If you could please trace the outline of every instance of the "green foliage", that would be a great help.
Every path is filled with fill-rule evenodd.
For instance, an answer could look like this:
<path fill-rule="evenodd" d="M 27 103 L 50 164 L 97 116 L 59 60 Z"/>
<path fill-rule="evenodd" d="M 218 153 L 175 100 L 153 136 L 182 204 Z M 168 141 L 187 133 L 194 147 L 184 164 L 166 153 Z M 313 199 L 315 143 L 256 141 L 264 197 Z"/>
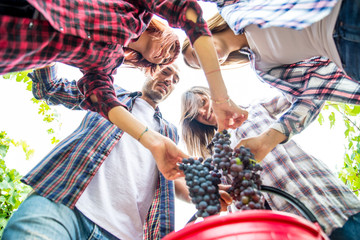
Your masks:
<path fill-rule="evenodd" d="M 14 210 L 18 208 L 20 204 L 26 197 L 31 190 L 30 187 L 20 182 L 21 176 L 15 169 L 11 169 L 7 168 L 4 159 L 11 145 L 21 147 L 26 154 L 28 158 L 34 152 L 29 147 L 24 141 L 16 142 L 14 140 L 7 138 L 6 132 L 2 131 L 0 134 L 0 237 L 1 237 L 3 230 L 9 219 Z"/>
<path fill-rule="evenodd" d="M 2 76 L 4 77 L 2 78 L 11 80 L 15 79 L 18 82 L 22 82 L 26 84 L 26 90 L 31 91 L 32 87 L 32 83 L 31 79 L 27 76 L 30 71 L 31 73 L 31 70 L 29 70 L 27 71 L 19 72 L 9 73 L 5 75 Z"/>
<path fill-rule="evenodd" d="M 324 114 L 327 114 L 331 129 L 335 124 L 343 124 L 345 127 L 344 136 L 346 140 L 345 150 L 344 163 L 342 167 L 339 172 L 339 177 L 349 188 L 353 190 L 355 194 L 359 196 L 360 186 L 360 106 L 341 104 L 327 103 L 324 107 L 318 119 L 318 120 L 321 125 L 325 122 Z M 340 120 L 336 120 L 335 116 L 336 116 L 335 112 L 340 113 L 343 118 Z"/>
<path fill-rule="evenodd" d="M 31 98 L 31 100 L 34 104 L 38 106 L 38 114 L 43 116 L 43 121 L 50 124 L 56 122 L 60 127 L 61 125 L 59 119 L 60 117 L 56 110 L 51 108 L 49 105 L 47 105 L 45 101 L 41 101 L 34 98 Z M 33 70 L 28 70 L 30 71 L 27 71 L 11 73 L 4 75 L 3 76 L 4 79 L 12 80 L 16 80 L 18 82 L 25 83 L 26 85 L 26 90 L 31 91 L 32 91 L 32 82 L 30 78 L 28 77 L 28 73 L 32 71 Z M 52 128 L 50 127 L 47 131 L 48 135 L 53 135 L 50 141 L 53 145 L 59 142 L 59 139 L 56 138 L 56 131 Z"/>

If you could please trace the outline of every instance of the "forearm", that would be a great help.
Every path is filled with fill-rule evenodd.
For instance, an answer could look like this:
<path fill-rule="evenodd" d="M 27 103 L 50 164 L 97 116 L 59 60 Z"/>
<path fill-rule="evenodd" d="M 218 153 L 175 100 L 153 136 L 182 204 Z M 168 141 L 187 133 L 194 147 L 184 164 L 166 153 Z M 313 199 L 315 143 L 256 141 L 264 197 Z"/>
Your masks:
<path fill-rule="evenodd" d="M 119 106 L 111 109 L 108 113 L 109 120 L 119 128 L 130 135 L 131 136 L 136 139 L 139 139 L 140 135 L 143 133 L 146 128 L 146 126 L 139 121 L 126 109 L 123 107 Z M 148 130 L 149 133 L 144 133 L 139 141 L 146 145 L 148 145 L 144 147 L 150 146 L 149 140 L 147 140 L 148 135 L 150 135 L 151 130 Z"/>
<path fill-rule="evenodd" d="M 205 73 L 209 86 L 212 98 L 216 100 L 222 100 L 228 98 L 227 90 L 221 74 L 220 67 L 217 54 L 211 36 L 201 36 L 197 38 L 193 44 L 193 46 L 199 60 L 201 67 Z M 190 20 L 195 22 L 197 18 L 196 13 L 191 9 L 189 9 L 186 14 L 186 17 Z"/>
<path fill-rule="evenodd" d="M 208 82 L 211 95 L 212 99 L 221 101 L 229 97 L 227 91 L 226 87 L 221 74 L 220 67 L 217 54 L 214 46 L 211 37 L 207 36 L 202 36 L 195 41 L 194 46 L 196 53 L 202 68 L 206 76 L 207 82 Z"/>
<path fill-rule="evenodd" d="M 287 139 L 287 136 L 280 132 L 274 129 L 270 128 L 269 129 L 262 133 L 259 137 L 260 142 L 262 143 L 262 147 L 264 151 L 268 153 L 272 151 L 277 145 L 281 143 Z"/>

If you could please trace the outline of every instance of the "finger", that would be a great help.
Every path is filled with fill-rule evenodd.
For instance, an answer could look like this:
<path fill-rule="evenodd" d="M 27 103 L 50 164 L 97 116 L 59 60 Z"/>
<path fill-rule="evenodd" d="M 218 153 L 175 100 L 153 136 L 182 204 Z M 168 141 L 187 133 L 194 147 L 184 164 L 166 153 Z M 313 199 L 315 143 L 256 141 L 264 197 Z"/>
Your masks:
<path fill-rule="evenodd" d="M 227 191 L 231 186 L 232 185 L 222 184 L 218 184 L 219 190 Z"/>
<path fill-rule="evenodd" d="M 228 205 L 221 199 L 220 198 L 220 203 L 221 207 L 220 211 L 223 211 L 221 212 L 226 211 L 227 211 L 227 207 Z"/>
<path fill-rule="evenodd" d="M 226 192 L 221 190 L 222 191 L 219 191 L 221 199 L 227 204 L 229 205 L 231 204 L 233 200 L 230 195 Z"/>
<path fill-rule="evenodd" d="M 225 129 L 227 129 L 227 126 L 221 122 L 219 120 L 217 123 L 218 128 L 218 132 L 220 132 L 224 130 Z"/>
<path fill-rule="evenodd" d="M 170 180 L 174 180 L 180 177 L 184 177 L 185 175 L 182 173 L 183 174 L 179 173 L 183 171 L 178 172 L 177 170 L 176 172 L 172 172 L 167 175 L 169 176 L 163 176 L 167 179 Z"/>
<path fill-rule="evenodd" d="M 189 158 L 190 156 L 186 154 L 180 150 L 179 149 L 178 157 L 180 158 L 180 162 L 181 162 L 183 158 Z"/>

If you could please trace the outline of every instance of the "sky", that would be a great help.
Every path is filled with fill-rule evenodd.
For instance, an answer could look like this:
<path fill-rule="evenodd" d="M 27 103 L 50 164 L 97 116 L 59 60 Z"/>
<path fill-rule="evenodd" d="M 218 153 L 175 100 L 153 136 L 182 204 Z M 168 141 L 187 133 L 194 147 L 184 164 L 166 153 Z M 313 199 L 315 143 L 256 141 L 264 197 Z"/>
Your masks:
<path fill-rule="evenodd" d="M 24 89 L 24 85 L 10 80 L 0 79 L 0 131 L 5 130 L 10 138 L 17 140 L 25 140 L 35 151 L 33 158 L 27 161 L 21 151 L 11 148 L 6 159 L 7 167 L 17 169 L 21 174 L 25 174 L 41 160 L 54 146 L 50 144 L 50 137 L 46 132 L 50 125 L 42 123 L 42 117 L 37 114 L 37 109 L 31 101 L 32 94 Z M 341 167 L 343 160 L 345 140 L 343 135 L 344 129 L 337 125 L 333 130 L 326 124 L 321 126 L 315 121 L 304 131 L 293 139 L 305 150 L 320 159 L 334 171 Z M 222 71 L 229 95 L 235 102 L 241 105 L 247 105 L 265 98 L 269 98 L 278 92 L 258 80 L 248 65 L 239 69 L 232 69 Z M 178 126 L 180 116 L 180 98 L 182 93 L 194 85 L 208 86 L 202 71 L 189 68 L 184 64 L 181 54 L 177 60 L 180 70 L 180 81 L 175 90 L 160 106 L 163 117 Z M 78 126 L 84 115 L 84 111 L 72 111 L 60 106 L 54 107 L 60 116 L 61 128 L 57 129 L 59 139 L 66 138 Z M 116 84 L 128 90 L 140 90 L 145 78 L 141 72 L 135 69 L 120 67 L 114 77 Z M 196 211 L 193 206 L 176 199 L 176 230 L 181 229 Z M 70 80 L 79 79 L 82 75 L 78 69 L 58 63 L 58 75 Z M 209 18 L 217 10 L 212 3 L 202 3 L 205 19 Z M 180 30 L 175 30 L 178 34 L 181 42 L 186 35 Z M 185 151 L 181 142 L 179 146 Z"/>

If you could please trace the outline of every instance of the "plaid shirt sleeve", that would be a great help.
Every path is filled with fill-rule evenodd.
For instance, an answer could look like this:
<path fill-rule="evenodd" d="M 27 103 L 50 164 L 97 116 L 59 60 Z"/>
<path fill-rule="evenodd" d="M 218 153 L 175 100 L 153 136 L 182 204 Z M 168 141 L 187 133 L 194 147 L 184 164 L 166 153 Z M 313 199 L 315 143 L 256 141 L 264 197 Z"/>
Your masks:
<path fill-rule="evenodd" d="M 234 32 L 239 34 L 243 32 L 245 27 L 251 24 L 256 24 L 259 28 L 276 27 L 284 27 L 296 29 L 302 29 L 309 26 L 313 23 L 322 19 L 328 15 L 336 4 L 337 0 L 295 0 L 291 1 L 285 0 L 270 1 L 262 0 L 239 0 L 232 4 L 225 6 L 219 6 L 219 12 Z M 217 0 L 220 2 L 223 0 Z"/>
<path fill-rule="evenodd" d="M 277 115 L 283 112 L 291 106 L 291 102 L 288 99 L 284 94 L 280 93 L 280 94 L 270 100 L 260 103 L 269 114 L 271 116 L 275 118 L 276 116 Z M 291 97 L 289 96 L 288 96 L 289 98 Z"/>
<path fill-rule="evenodd" d="M 79 105 L 83 100 L 83 96 L 78 89 L 77 84 L 75 80 L 69 81 L 66 79 L 59 79 L 57 76 L 57 65 L 52 66 L 34 70 L 33 72 L 27 75 L 32 79 L 32 92 L 35 98 L 39 100 L 45 100 L 48 105 L 57 105 L 61 104 L 70 109 L 81 110 Z"/>
<path fill-rule="evenodd" d="M 291 96 L 294 100 L 291 107 L 272 127 L 286 135 L 289 139 L 295 134 L 299 133 L 307 127 L 311 122 L 315 120 L 321 109 L 325 100 L 337 102 L 342 102 L 352 104 L 360 104 L 360 83 L 350 78 L 330 60 L 324 57 L 316 57 L 292 64 L 280 66 L 272 69 L 266 73 L 257 70 L 257 73 L 261 80 Z"/>
<path fill-rule="evenodd" d="M 296 99 L 292 104 L 289 110 L 282 115 L 271 127 L 272 128 L 282 133 L 289 138 L 285 141 L 281 143 L 287 142 L 291 137 L 301 132 L 316 119 L 321 109 L 325 102 L 320 100 L 300 99 Z"/>
<path fill-rule="evenodd" d="M 197 38 L 204 35 L 211 36 L 211 34 L 208 29 L 206 21 L 202 18 L 202 10 L 200 6 L 196 0 L 147 0 L 150 11 L 159 16 L 167 20 L 170 27 L 180 28 L 185 31 L 191 43 L 194 43 Z M 185 15 L 189 8 L 193 8 L 198 16 L 197 22 L 195 23 L 187 19 Z"/>
<path fill-rule="evenodd" d="M 97 112 L 103 117 L 109 120 L 108 117 L 108 112 L 113 108 L 119 106 L 127 107 L 118 100 L 116 96 L 115 90 L 113 84 L 113 77 L 100 71 L 88 71 L 90 72 L 85 72 L 83 77 L 79 80 L 77 84 L 80 91 L 84 96 L 84 100 L 79 104 L 82 108 Z M 92 102 L 89 97 L 93 95 L 97 96 L 98 102 Z"/>
<path fill-rule="evenodd" d="M 285 141 L 281 143 L 287 142 L 292 136 L 299 133 L 305 129 L 309 124 L 315 120 L 319 113 L 325 101 L 315 100 L 311 100 L 297 99 L 288 95 L 280 94 L 270 100 L 260 103 L 268 113 L 270 117 L 277 118 L 277 114 L 285 113 L 270 127 L 282 133 L 289 138 Z"/>

